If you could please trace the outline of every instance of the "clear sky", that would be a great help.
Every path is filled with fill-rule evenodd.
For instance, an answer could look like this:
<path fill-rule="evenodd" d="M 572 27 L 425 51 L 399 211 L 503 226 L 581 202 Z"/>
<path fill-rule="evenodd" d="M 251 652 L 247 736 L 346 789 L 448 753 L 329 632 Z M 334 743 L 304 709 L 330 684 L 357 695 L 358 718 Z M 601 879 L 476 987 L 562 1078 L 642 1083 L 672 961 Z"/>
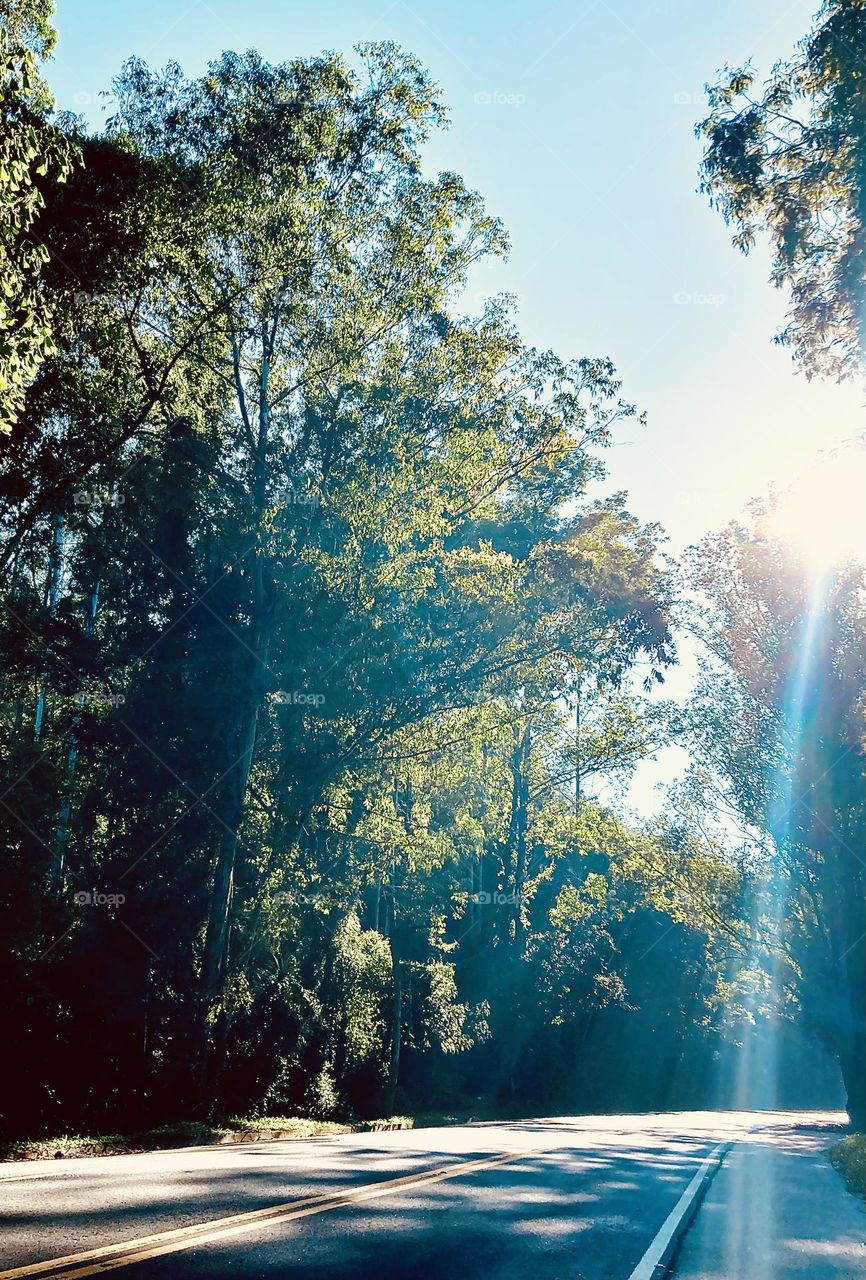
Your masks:
<path fill-rule="evenodd" d="M 124 59 L 133 53 L 158 66 L 173 58 L 194 75 L 223 50 L 256 47 L 271 60 L 351 48 L 363 40 L 390 38 L 417 54 L 444 90 L 452 125 L 428 147 L 428 167 L 459 170 L 508 227 L 513 245 L 508 262 L 477 274 L 471 291 L 516 293 L 524 338 L 565 356 L 607 355 L 620 370 L 626 395 L 649 413 L 648 427 L 627 429 L 608 456 L 613 484 L 629 490 L 635 514 L 664 524 L 674 553 L 737 513 L 750 498 L 808 474 L 819 452 L 864 430 L 861 389 L 806 382 L 772 339 L 783 318 L 784 298 L 768 284 L 769 258 L 762 249 L 745 259 L 731 247 L 728 229 L 696 191 L 700 146 L 692 131 L 704 108 L 703 85 L 722 64 L 752 60 L 764 73 L 806 33 L 819 0 L 562 0 L 532 4 L 513 0 L 306 0 L 57 0 L 58 48 L 48 73 L 60 107 L 84 112 L 94 125 L 104 117 L 99 97 Z"/>

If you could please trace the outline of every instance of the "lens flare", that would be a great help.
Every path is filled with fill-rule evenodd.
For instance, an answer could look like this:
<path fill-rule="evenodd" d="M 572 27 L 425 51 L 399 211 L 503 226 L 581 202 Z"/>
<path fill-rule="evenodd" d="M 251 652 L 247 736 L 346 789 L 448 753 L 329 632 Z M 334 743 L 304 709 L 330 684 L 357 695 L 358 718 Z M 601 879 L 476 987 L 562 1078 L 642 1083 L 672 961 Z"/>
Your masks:
<path fill-rule="evenodd" d="M 851 561 L 866 563 L 866 448 L 859 447 L 840 451 L 818 461 L 812 471 L 779 496 L 762 523 L 767 535 L 784 541 L 812 576 L 818 576 Z"/>

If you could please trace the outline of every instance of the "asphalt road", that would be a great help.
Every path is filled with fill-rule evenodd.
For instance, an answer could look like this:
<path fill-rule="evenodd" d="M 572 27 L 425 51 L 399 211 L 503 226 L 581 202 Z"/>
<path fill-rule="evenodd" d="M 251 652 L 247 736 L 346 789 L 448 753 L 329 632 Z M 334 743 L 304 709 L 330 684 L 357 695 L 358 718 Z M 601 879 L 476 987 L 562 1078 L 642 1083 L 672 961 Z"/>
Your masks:
<path fill-rule="evenodd" d="M 69 1280 L 115 1272 L 127 1280 L 274 1279 L 349 1280 L 646 1280 L 696 1185 L 718 1162 L 722 1144 L 824 1123 L 837 1117 L 760 1113 L 680 1113 L 642 1116 L 574 1117 L 206 1148 L 138 1155 L 0 1165 L 2 1240 L 0 1278 L 65 1276 Z"/>

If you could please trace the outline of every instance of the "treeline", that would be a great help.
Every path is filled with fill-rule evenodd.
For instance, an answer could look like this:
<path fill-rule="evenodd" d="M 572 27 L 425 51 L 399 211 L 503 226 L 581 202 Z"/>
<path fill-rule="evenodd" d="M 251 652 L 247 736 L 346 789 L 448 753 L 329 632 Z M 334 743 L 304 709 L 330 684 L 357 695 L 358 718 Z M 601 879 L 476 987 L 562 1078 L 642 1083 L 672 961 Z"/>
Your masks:
<path fill-rule="evenodd" d="M 0 467 L 3 673 L 3 944 L 0 985 L 11 1072 L 2 1110 L 6 1135 L 254 1112 L 380 1115 L 402 1110 L 642 1107 L 733 1102 L 738 1040 L 766 1016 L 791 1014 L 796 996 L 771 1009 L 727 999 L 746 967 L 766 960 L 747 944 L 759 878 L 694 817 L 687 797 L 641 829 L 616 814 L 616 787 L 673 732 L 689 732 L 650 692 L 673 660 L 674 581 L 655 526 L 641 526 L 620 494 L 604 492 L 603 450 L 618 422 L 635 416 L 607 359 L 566 360 L 525 347 L 503 300 L 464 316 L 461 296 L 472 265 L 507 248 L 503 230 L 456 174 L 424 176 L 419 148 L 443 115 L 436 88 L 414 60 L 387 44 L 363 49 L 358 72 L 336 56 L 272 66 L 255 54 L 226 54 L 198 81 L 130 61 L 114 86 L 114 116 L 100 135 L 70 117 L 53 124 L 34 58 L 45 50 L 45 14 L 18 7 L 2 43 L 7 149 L 3 252 L 19 275 L 0 323 L 7 430 Z"/>

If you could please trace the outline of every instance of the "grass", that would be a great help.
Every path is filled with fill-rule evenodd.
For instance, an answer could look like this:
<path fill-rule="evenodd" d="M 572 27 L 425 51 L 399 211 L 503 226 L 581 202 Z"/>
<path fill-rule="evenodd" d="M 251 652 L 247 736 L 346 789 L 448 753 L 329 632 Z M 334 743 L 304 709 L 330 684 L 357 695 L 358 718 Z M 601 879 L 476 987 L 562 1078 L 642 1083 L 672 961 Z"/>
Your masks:
<path fill-rule="evenodd" d="M 138 1133 L 97 1135 L 64 1134 L 47 1138 L 17 1141 L 0 1146 L 0 1160 L 54 1159 L 84 1156 L 118 1154 L 209 1143 L 220 1140 L 221 1131 L 209 1125 L 187 1122 Z"/>
<path fill-rule="evenodd" d="M 268 1116 L 264 1117 L 233 1117 L 222 1127 L 193 1122 L 184 1122 L 138 1133 L 102 1135 L 66 1135 L 0 1144 L 0 1161 L 52 1159 L 134 1153 L 199 1145 L 248 1141 L 267 1138 L 302 1138 L 333 1135 L 355 1131 L 403 1128 L 413 1128 L 413 1118 L 401 1116 L 350 1124 L 296 1117 Z"/>
<path fill-rule="evenodd" d="M 304 1118 L 279 1116 L 253 1117 L 232 1117 L 227 1123 L 227 1128 L 220 1130 L 221 1136 L 226 1137 L 238 1133 L 255 1134 L 279 1132 L 282 1137 L 300 1137 L 323 1136 L 350 1132 L 353 1126 L 334 1122 Z"/>
<path fill-rule="evenodd" d="M 830 1161 L 840 1172 L 851 1191 L 866 1198 L 866 1134 L 853 1134 L 843 1139 L 832 1147 L 828 1153 Z"/>

